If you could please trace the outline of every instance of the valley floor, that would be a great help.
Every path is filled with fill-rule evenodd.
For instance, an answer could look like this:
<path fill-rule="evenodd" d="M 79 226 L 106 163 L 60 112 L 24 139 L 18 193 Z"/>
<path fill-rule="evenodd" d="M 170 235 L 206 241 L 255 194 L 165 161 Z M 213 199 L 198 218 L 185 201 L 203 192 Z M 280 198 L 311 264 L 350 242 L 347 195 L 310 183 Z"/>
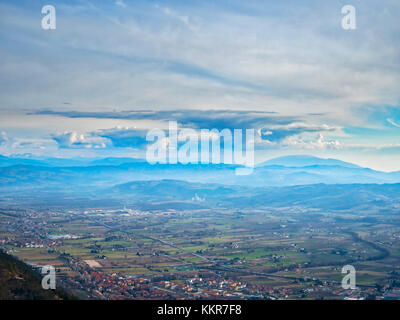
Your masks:
<path fill-rule="evenodd" d="M 121 209 L 108 207 L 104 208 L 58 210 L 50 209 L 33 209 L 25 210 L 5 208 L 0 210 L 0 246 L 9 253 L 34 266 L 52 265 L 56 267 L 58 282 L 81 299 L 356 299 L 400 299 L 400 217 L 393 214 L 384 215 L 372 211 L 361 215 L 350 212 L 327 212 L 294 207 L 235 210 L 221 208 L 190 210 L 157 210 Z M 342 266 L 352 264 L 357 270 L 357 290 L 345 290 L 341 288 Z"/>

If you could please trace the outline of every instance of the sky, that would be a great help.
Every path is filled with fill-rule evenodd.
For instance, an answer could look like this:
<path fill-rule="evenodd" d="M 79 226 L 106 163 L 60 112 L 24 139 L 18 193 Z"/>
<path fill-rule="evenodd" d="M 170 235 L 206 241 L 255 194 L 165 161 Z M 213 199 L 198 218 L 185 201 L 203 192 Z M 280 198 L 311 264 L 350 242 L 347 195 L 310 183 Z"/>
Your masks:
<path fill-rule="evenodd" d="M 294 1 L 242 1 L 238 0 L 196 1 L 111 0 L 101 1 L 8 1 L 0 0 L 0 155 L 40 157 L 105 157 L 114 156 L 143 157 L 146 149 L 145 135 L 148 130 L 155 128 L 167 129 L 168 121 L 177 121 L 181 128 L 204 129 L 239 129 L 254 128 L 258 134 L 256 142 L 256 162 L 284 155 L 302 154 L 336 158 L 379 170 L 400 171 L 400 8 L 399 0 Z M 356 8 L 356 30 L 343 30 L 341 23 L 343 6 L 349 4 Z M 42 7 L 49 4 L 56 8 L 56 30 L 42 30 Z"/>

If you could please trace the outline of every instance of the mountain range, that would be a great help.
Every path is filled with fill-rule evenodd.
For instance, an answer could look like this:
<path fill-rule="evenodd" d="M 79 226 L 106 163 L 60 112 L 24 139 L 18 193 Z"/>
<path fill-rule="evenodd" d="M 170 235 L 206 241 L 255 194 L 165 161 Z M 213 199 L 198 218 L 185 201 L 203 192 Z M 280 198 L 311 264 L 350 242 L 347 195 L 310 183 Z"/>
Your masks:
<path fill-rule="evenodd" d="M 173 209 L 222 207 L 231 208 L 290 207 L 304 207 L 331 210 L 359 209 L 364 211 L 373 208 L 380 210 L 398 210 L 400 201 L 400 172 L 381 172 L 334 159 L 325 159 L 307 156 L 291 156 L 272 159 L 256 166 L 252 175 L 246 176 L 235 176 L 235 169 L 239 166 L 222 164 L 214 165 L 195 164 L 187 165 L 178 164 L 152 165 L 140 159 L 122 158 L 88 159 L 30 159 L 6 157 L 2 156 L 0 160 L 0 202 L 17 198 L 24 201 L 37 204 L 72 205 L 80 206 L 89 204 L 93 206 L 116 205 L 127 202 L 143 208 Z"/>
<path fill-rule="evenodd" d="M 325 159 L 308 156 L 288 156 L 269 160 L 256 166 L 253 173 L 248 176 L 235 176 L 235 169 L 239 166 L 224 164 L 190 164 L 186 165 L 178 164 L 160 164 L 152 165 L 143 160 L 134 158 L 76 159 L 61 159 L 55 158 L 33 159 L 19 158 L 0 156 L 0 187 L 12 188 L 31 187 L 49 187 L 64 188 L 78 186 L 82 188 L 93 186 L 109 186 L 134 181 L 170 179 L 201 183 L 215 183 L 227 185 L 238 185 L 252 187 L 277 186 L 289 186 L 319 184 L 367 184 L 400 183 L 400 172 L 382 172 L 334 159 Z"/>

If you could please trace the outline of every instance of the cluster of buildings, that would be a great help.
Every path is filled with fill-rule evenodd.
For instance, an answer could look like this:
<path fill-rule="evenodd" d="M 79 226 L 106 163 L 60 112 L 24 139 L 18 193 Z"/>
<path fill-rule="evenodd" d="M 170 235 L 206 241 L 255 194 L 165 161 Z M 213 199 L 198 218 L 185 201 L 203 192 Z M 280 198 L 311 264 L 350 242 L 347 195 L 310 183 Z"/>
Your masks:
<path fill-rule="evenodd" d="M 66 279 L 67 284 L 73 288 L 79 288 L 87 294 L 89 298 L 96 299 L 116 300 L 137 299 L 173 299 L 174 297 L 167 291 L 161 289 L 154 286 L 148 278 L 135 278 L 123 277 L 114 273 L 115 274 L 110 274 L 99 272 L 93 269 L 85 269 L 79 271 L 77 277 L 70 277 Z"/>
<path fill-rule="evenodd" d="M 234 280 L 229 279 L 229 280 L 221 278 L 219 279 L 204 279 L 196 275 L 195 277 L 182 282 L 164 281 L 159 284 L 164 286 L 162 287 L 175 291 L 173 292 L 181 293 L 192 299 L 219 299 L 242 298 L 247 295 L 244 293 L 247 292 L 247 284 Z"/>

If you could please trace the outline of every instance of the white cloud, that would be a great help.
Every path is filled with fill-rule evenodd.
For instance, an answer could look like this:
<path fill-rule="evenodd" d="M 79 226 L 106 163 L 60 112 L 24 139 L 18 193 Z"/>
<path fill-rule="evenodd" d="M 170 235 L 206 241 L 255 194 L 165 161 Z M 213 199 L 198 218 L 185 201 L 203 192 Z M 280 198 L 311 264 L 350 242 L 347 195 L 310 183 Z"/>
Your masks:
<path fill-rule="evenodd" d="M 294 136 L 286 138 L 282 143 L 282 147 L 289 147 L 297 149 L 311 150 L 336 149 L 340 149 L 343 147 L 339 141 L 335 140 L 326 140 L 322 134 L 318 134 L 318 136 L 314 139 L 305 139 L 301 137 L 294 137 Z"/>
<path fill-rule="evenodd" d="M 0 145 L 5 144 L 8 140 L 7 134 L 4 132 L 0 132 Z"/>
<path fill-rule="evenodd" d="M 15 139 L 11 147 L 14 149 L 24 149 L 24 150 L 28 148 L 31 149 L 31 148 L 35 149 L 44 150 L 46 149 L 46 144 L 50 142 L 47 140 L 26 139 Z"/>
<path fill-rule="evenodd" d="M 386 118 L 387 122 L 388 122 L 394 126 L 400 128 L 400 124 L 396 123 L 393 119 L 388 118 L 387 120 Z"/>
<path fill-rule="evenodd" d="M 340 131 L 340 127 L 329 126 L 325 124 L 320 125 L 316 125 L 304 123 L 295 122 L 285 125 L 278 125 L 268 126 L 260 130 L 260 134 L 263 139 L 271 142 L 276 141 L 281 141 L 289 137 L 296 136 L 305 133 L 315 133 Z"/>
<path fill-rule="evenodd" d="M 185 15 L 181 15 L 167 7 L 162 7 L 157 4 L 154 6 L 159 9 L 166 15 L 171 18 L 179 20 L 179 21 L 184 23 L 186 25 L 193 31 L 195 30 L 195 27 L 189 22 L 190 18 L 189 17 Z"/>
<path fill-rule="evenodd" d="M 126 8 L 128 6 L 121 0 L 117 0 L 115 3 L 116 5 L 122 7 L 122 8 Z"/>
<path fill-rule="evenodd" d="M 64 133 L 53 136 L 53 140 L 57 142 L 60 148 L 106 148 L 109 141 L 108 139 L 96 136 L 92 134 L 80 134 L 76 132 L 64 132 Z"/>

